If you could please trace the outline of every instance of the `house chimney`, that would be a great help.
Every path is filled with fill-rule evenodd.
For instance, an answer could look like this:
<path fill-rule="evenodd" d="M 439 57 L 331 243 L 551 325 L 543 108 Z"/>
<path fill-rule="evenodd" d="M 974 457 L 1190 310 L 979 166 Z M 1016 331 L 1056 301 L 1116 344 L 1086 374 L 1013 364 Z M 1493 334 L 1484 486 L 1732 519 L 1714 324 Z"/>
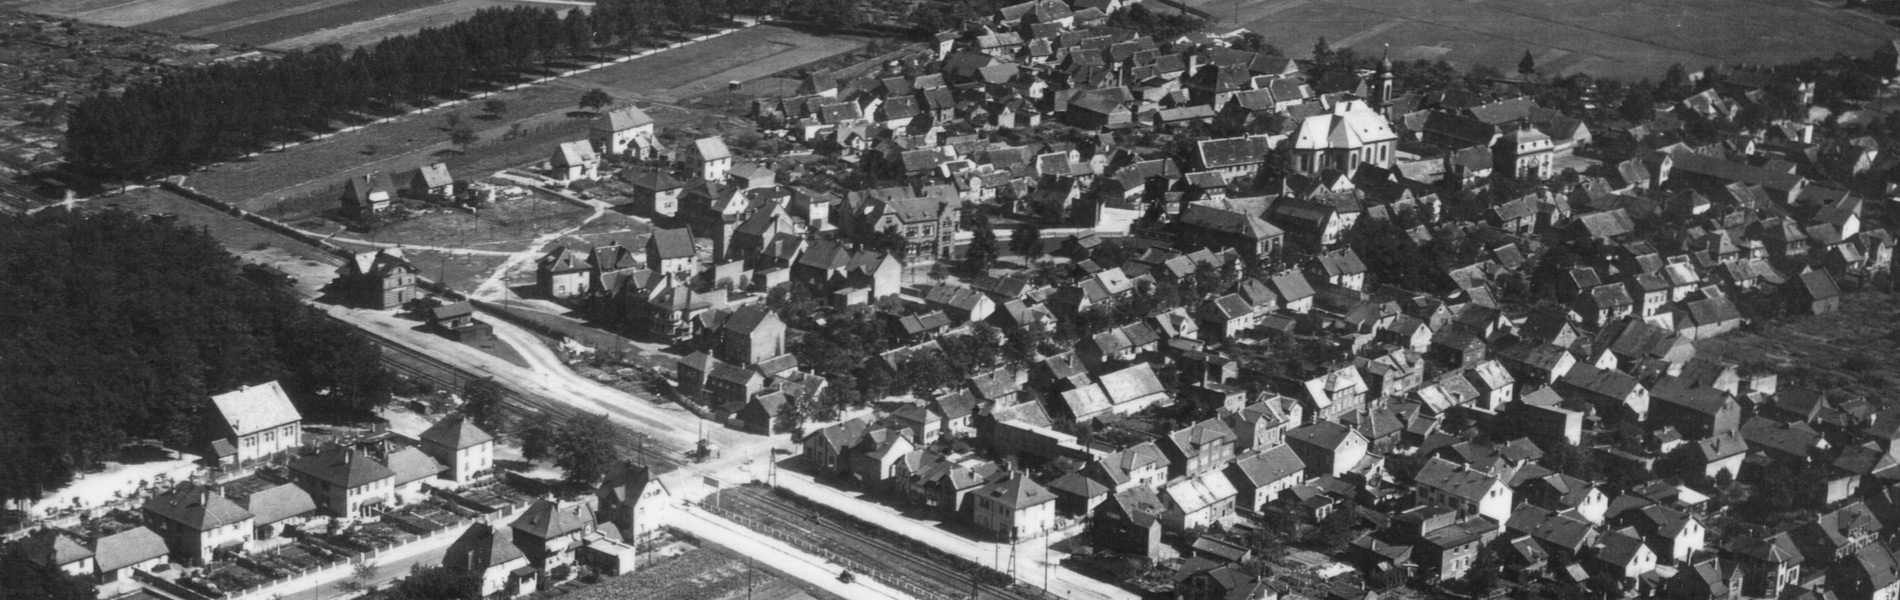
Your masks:
<path fill-rule="evenodd" d="M 343 464 L 347 465 L 352 463 L 355 452 L 353 449 L 347 449 L 343 457 Z"/>

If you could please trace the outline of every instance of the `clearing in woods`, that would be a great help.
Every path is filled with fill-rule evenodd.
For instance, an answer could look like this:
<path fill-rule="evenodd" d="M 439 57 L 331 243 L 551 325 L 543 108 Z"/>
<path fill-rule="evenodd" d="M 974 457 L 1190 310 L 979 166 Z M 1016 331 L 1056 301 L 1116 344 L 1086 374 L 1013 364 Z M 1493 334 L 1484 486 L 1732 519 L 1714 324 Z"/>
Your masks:
<path fill-rule="evenodd" d="M 1863 56 L 1892 37 L 1894 30 L 1868 15 L 1801 0 L 1190 0 L 1188 4 L 1212 14 L 1222 26 L 1245 26 L 1293 55 L 1306 57 L 1322 36 L 1336 47 L 1350 46 L 1361 53 L 1378 53 L 1388 44 L 1394 60 L 1443 59 L 1458 65 L 1487 64 L 1511 73 L 1526 50 L 1532 53 L 1541 72 L 1551 74 L 1583 73 L 1628 79 L 1657 78 L 1674 62 L 1696 69 L 1713 64 L 1786 62 L 1840 52 Z"/>

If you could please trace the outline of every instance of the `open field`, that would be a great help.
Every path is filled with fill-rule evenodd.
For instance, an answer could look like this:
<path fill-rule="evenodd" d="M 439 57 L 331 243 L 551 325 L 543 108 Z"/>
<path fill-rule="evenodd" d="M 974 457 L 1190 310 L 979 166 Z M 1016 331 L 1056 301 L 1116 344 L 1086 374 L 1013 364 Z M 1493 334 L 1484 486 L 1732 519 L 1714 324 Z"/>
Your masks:
<path fill-rule="evenodd" d="M 432 162 L 446 162 L 457 177 L 479 176 L 546 158 L 559 142 L 584 138 L 588 119 L 569 117 L 581 93 L 600 86 L 622 100 L 669 100 L 692 90 L 690 82 L 756 78 L 830 56 L 864 44 L 861 39 L 820 37 L 764 25 L 607 67 L 575 77 L 493 95 L 510 109 L 500 118 L 485 118 L 475 106 L 459 109 L 482 140 L 465 152 L 448 144 L 444 113 L 409 116 L 287 149 L 218 165 L 189 177 L 188 184 L 218 198 L 274 216 L 297 219 L 335 206 L 328 196 L 350 176 L 376 171 L 403 173 Z M 727 121 L 662 104 L 638 102 L 664 129 L 691 125 L 705 130 Z M 773 57 L 737 66 L 714 59 L 721 52 L 757 44 L 781 49 Z M 287 198 L 311 198 L 309 206 L 270 210 Z M 503 140 L 514 125 L 520 124 L 520 138 Z"/>
<path fill-rule="evenodd" d="M 25 0 L 0 3 L 0 5 L 43 14 L 74 18 L 98 24 L 137 28 L 202 38 L 228 44 L 261 46 L 277 49 L 307 48 L 332 42 L 356 47 L 391 36 L 466 18 L 484 7 L 524 4 L 513 0 Z"/>
<path fill-rule="evenodd" d="M 712 91 L 723 90 L 729 81 L 747 81 L 764 77 L 854 50 L 868 43 L 868 39 L 851 36 L 819 37 L 786 28 L 764 26 L 698 43 L 566 79 L 563 83 L 579 88 L 599 87 L 619 96 L 640 98 L 663 102 L 672 102 Z"/>
<path fill-rule="evenodd" d="M 1781 386 L 1788 387 L 1792 382 L 1847 394 L 1883 398 L 1900 378 L 1900 307 L 1893 293 L 1867 291 L 1846 295 L 1840 311 L 1827 315 L 1803 317 L 1763 327 L 1755 327 L 1697 343 L 1698 356 L 1721 359 L 1755 369 L 1782 373 Z"/>
<path fill-rule="evenodd" d="M 1842 52 L 1863 56 L 1891 37 L 1895 31 L 1871 17 L 1803 0 L 1384 0 L 1189 0 L 1189 4 L 1217 16 L 1220 27 L 1246 26 L 1297 57 L 1308 55 L 1319 37 L 1338 47 L 1350 46 L 1362 53 L 1377 53 L 1389 43 L 1394 59 L 1444 59 L 1460 65 L 1487 64 L 1511 73 L 1525 51 L 1531 51 L 1541 72 L 1578 73 L 1634 79 L 1659 77 L 1674 62 L 1694 69 L 1717 63 L 1775 63 Z"/>

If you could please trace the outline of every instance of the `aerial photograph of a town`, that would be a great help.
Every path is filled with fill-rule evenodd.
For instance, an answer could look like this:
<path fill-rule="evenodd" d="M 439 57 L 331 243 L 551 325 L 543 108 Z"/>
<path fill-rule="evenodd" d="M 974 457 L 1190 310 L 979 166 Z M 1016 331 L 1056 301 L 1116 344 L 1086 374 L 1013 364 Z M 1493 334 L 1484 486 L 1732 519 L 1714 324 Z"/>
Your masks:
<path fill-rule="evenodd" d="M 0 0 L 0 600 L 1900 600 L 1900 27 L 1898 0 Z"/>

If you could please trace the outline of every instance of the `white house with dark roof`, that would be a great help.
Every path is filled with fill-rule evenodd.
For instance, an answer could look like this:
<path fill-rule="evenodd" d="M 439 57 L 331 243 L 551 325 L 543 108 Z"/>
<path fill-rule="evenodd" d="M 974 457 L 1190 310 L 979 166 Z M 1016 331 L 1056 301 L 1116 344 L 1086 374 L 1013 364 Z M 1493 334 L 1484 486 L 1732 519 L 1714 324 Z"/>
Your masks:
<path fill-rule="evenodd" d="M 1029 539 L 1045 535 L 1055 528 L 1056 495 L 1020 472 L 1006 479 L 981 488 L 974 495 L 974 520 L 977 526 L 993 533 L 1005 540 Z"/>
<path fill-rule="evenodd" d="M 1235 489 L 1237 506 L 1252 511 L 1258 511 L 1265 504 L 1279 497 L 1280 493 L 1304 482 L 1306 465 L 1288 445 L 1278 445 L 1261 452 L 1245 455 L 1229 464 L 1225 469 L 1225 473 Z"/>
<path fill-rule="evenodd" d="M 1513 492 L 1499 477 L 1491 472 L 1433 457 L 1420 470 L 1415 479 L 1420 502 L 1457 510 L 1463 517 L 1480 516 L 1489 518 L 1497 523 L 1501 531 L 1505 523 L 1510 520 L 1513 506 Z"/>
<path fill-rule="evenodd" d="M 364 507 L 389 502 L 394 496 L 396 484 L 396 472 L 363 451 L 348 447 L 338 446 L 322 452 L 304 457 L 290 463 L 289 469 L 293 479 L 310 493 L 324 512 L 341 517 L 362 516 Z"/>
<path fill-rule="evenodd" d="M 199 563 L 210 559 L 215 551 L 230 548 L 243 549 L 252 541 L 254 532 L 254 515 L 209 487 L 187 483 L 147 500 L 141 507 L 149 525 L 165 540 L 172 556 L 180 561 Z"/>
<path fill-rule="evenodd" d="M 643 539 L 656 533 L 666 522 L 670 509 L 671 494 L 661 479 L 649 466 L 623 461 L 607 474 L 596 492 L 598 515 L 603 524 L 610 524 L 617 528 L 621 539 L 629 541 Z"/>
<path fill-rule="evenodd" d="M 278 382 L 272 381 L 264 384 L 246 387 L 211 397 L 215 409 L 209 423 L 212 454 L 221 462 L 232 461 L 240 464 L 298 448 L 301 444 L 301 416 Z"/>
<path fill-rule="evenodd" d="M 655 122 L 647 113 L 634 105 L 612 110 L 596 119 L 590 129 L 590 140 L 598 153 L 605 155 L 630 155 L 639 159 L 650 159 L 658 157 L 663 148 L 655 135 Z"/>
<path fill-rule="evenodd" d="M 532 593 L 537 589 L 538 578 L 526 555 L 515 545 L 512 528 L 499 527 L 483 522 L 477 522 L 464 531 L 449 547 L 443 558 L 442 565 L 446 568 L 473 576 L 480 581 L 479 591 L 482 598 L 513 598 Z"/>
<path fill-rule="evenodd" d="M 491 475 L 493 467 L 494 438 L 462 415 L 453 415 L 436 423 L 419 435 L 423 450 L 447 468 L 439 477 L 460 484 L 466 484 Z"/>

